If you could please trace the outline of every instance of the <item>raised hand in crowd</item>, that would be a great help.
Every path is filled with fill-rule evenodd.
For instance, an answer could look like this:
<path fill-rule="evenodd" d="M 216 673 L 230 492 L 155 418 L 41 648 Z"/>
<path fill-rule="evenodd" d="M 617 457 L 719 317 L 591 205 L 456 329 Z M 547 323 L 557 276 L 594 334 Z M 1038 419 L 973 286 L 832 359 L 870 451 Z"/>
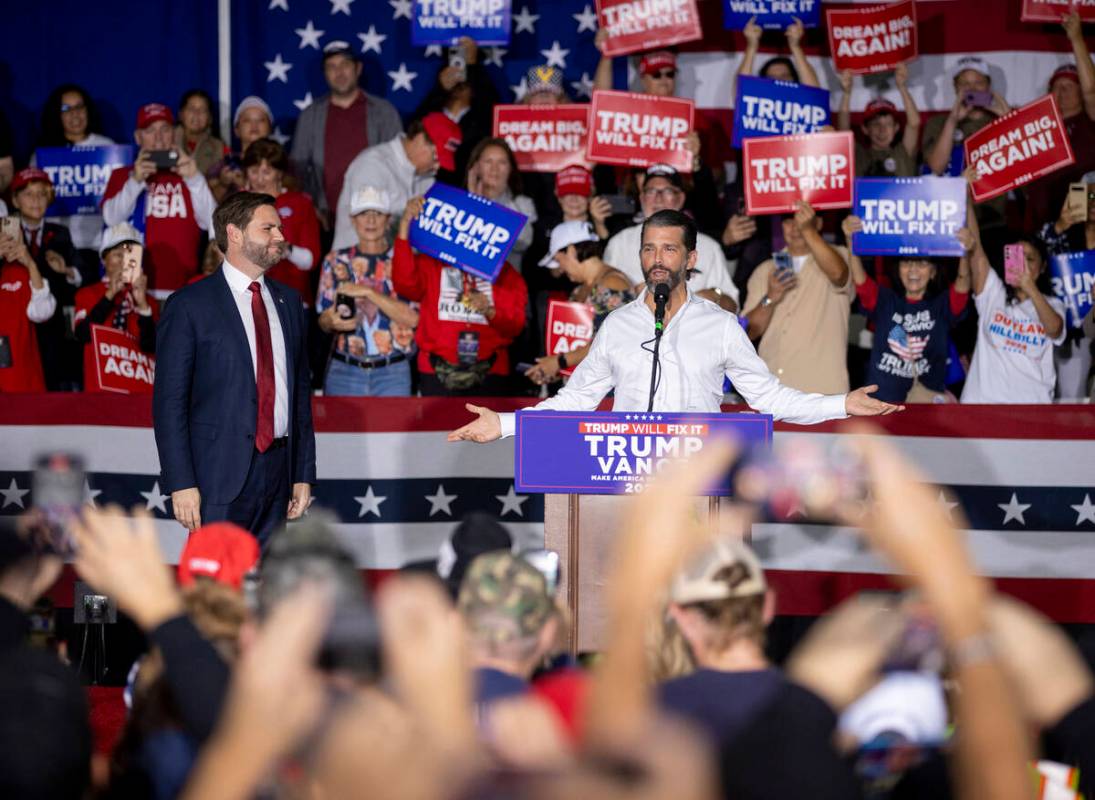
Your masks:
<path fill-rule="evenodd" d="M 768 279 L 767 286 L 767 296 L 773 305 L 778 305 L 787 294 L 797 288 L 798 280 L 796 275 L 793 270 L 773 270 Z"/>
<path fill-rule="evenodd" d="M 67 265 L 63 256 L 59 253 L 53 250 L 46 250 L 44 255 L 48 266 L 56 273 L 62 275 L 66 275 L 72 268 Z"/>
<path fill-rule="evenodd" d="M 131 296 L 136 310 L 144 312 L 150 308 L 148 300 L 147 290 L 148 278 L 146 273 L 142 269 L 133 279 L 130 285 Z"/>
<path fill-rule="evenodd" d="M 957 717 L 963 734 L 955 739 L 958 795 L 964 798 L 1029 798 L 1027 766 L 1031 753 L 1009 685 L 989 635 L 990 585 L 977 575 L 954 522 L 935 498 L 936 490 L 880 436 L 864 436 L 855 444 L 864 462 L 874 501 L 866 515 L 858 517 L 869 542 L 899 570 L 905 581 L 920 592 L 939 629 L 950 658 L 954 676 L 962 689 L 956 693 Z"/>
<path fill-rule="evenodd" d="M 734 214 L 727 223 L 721 238 L 722 243 L 728 247 L 738 244 L 751 238 L 756 234 L 757 226 L 754 218 L 744 214 Z"/>
<path fill-rule="evenodd" d="M 146 633 L 169 619 L 184 612 L 182 601 L 160 547 L 154 519 L 145 511 L 137 509 L 130 518 L 119 506 L 109 506 L 103 510 L 87 507 L 79 519 L 72 523 L 71 528 L 75 543 L 74 567 L 81 578 L 98 591 L 115 599 L 119 609 L 131 617 Z"/>
<path fill-rule="evenodd" d="M 399 222 L 397 236 L 401 239 L 407 239 L 409 235 L 410 223 L 421 214 L 424 207 L 425 201 L 423 197 L 412 197 L 407 203 Z"/>
<path fill-rule="evenodd" d="M 1087 223 L 1088 213 L 1086 204 L 1082 206 L 1070 203 L 1067 194 L 1058 217 L 1054 224 L 1054 229 L 1058 234 L 1062 234 L 1075 225 Z"/>
<path fill-rule="evenodd" d="M 142 183 L 146 181 L 157 171 L 157 167 L 153 162 L 150 155 L 150 151 L 142 148 L 138 153 L 133 165 L 132 170 L 131 177 L 135 182 Z"/>
<path fill-rule="evenodd" d="M 192 156 L 184 151 L 180 151 L 178 160 L 172 171 L 185 179 L 194 177 L 199 174 L 197 163 Z"/>
<path fill-rule="evenodd" d="M 326 685 L 316 665 L 316 657 L 331 614 L 331 599 L 321 586 L 305 584 L 275 606 L 262 628 L 237 661 L 222 718 L 199 758 L 182 797 L 188 800 L 234 800 L 252 797 L 278 766 L 317 725 L 326 702 Z"/>
<path fill-rule="evenodd" d="M 606 240 L 610 238 L 610 232 L 607 226 L 607 220 L 612 214 L 611 203 L 606 197 L 599 195 L 592 198 L 589 205 L 589 213 L 594 225 L 594 230 L 601 239 Z"/>

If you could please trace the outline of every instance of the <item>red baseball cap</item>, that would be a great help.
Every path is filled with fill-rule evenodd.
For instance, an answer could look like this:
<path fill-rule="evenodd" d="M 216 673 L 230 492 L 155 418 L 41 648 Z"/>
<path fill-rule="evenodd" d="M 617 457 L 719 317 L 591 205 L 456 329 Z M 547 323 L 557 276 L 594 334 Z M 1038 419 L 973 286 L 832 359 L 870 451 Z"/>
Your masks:
<path fill-rule="evenodd" d="M 592 193 L 592 180 L 590 171 L 581 165 L 571 165 L 558 172 L 555 179 L 555 192 L 557 196 L 578 195 L 589 197 Z"/>
<path fill-rule="evenodd" d="M 455 170 L 455 153 L 462 142 L 462 131 L 458 124 L 442 112 L 432 112 L 424 117 L 423 122 L 427 134 L 436 147 L 439 165 L 441 169 L 451 171 Z"/>
<path fill-rule="evenodd" d="M 11 190 L 13 193 L 18 191 L 30 183 L 35 182 L 42 182 L 52 187 L 52 182 L 48 174 L 43 170 L 37 168 L 29 167 L 19 171 L 14 177 L 11 184 Z"/>
<path fill-rule="evenodd" d="M 863 124 L 866 124 L 876 117 L 885 114 L 893 116 L 895 120 L 899 120 L 899 113 L 895 104 L 888 100 L 882 98 L 878 98 L 869 102 L 866 107 L 863 118 Z"/>
<path fill-rule="evenodd" d="M 196 576 L 206 576 L 218 582 L 237 589 L 241 587 L 244 576 L 257 566 L 260 554 L 259 542 L 249 533 L 235 524 L 227 522 L 216 522 L 202 526 L 190 535 L 180 555 L 177 572 L 179 583 L 184 587 L 192 585 Z"/>
<path fill-rule="evenodd" d="M 641 74 L 651 75 L 656 73 L 662 69 L 677 69 L 676 57 L 672 52 L 665 50 L 660 50 L 644 54 L 640 61 L 639 69 Z"/>
<path fill-rule="evenodd" d="M 138 110 L 136 124 L 136 129 L 139 130 L 145 129 L 155 122 L 160 121 L 165 121 L 169 124 L 174 124 L 174 117 L 172 111 L 165 105 L 158 103 L 149 103 L 144 105 Z"/>
<path fill-rule="evenodd" d="M 1048 84 L 1048 89 L 1051 90 L 1053 85 L 1057 80 L 1062 78 L 1071 80 L 1078 84 L 1080 83 L 1079 73 L 1075 64 L 1067 63 L 1056 68 L 1052 74 Z"/>

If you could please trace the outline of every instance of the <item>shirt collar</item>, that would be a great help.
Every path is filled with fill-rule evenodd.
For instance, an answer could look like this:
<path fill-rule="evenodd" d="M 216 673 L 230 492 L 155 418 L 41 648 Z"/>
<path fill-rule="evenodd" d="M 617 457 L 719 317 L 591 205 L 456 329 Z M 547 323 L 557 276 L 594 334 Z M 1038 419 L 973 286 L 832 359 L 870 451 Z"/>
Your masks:
<path fill-rule="evenodd" d="M 234 292 L 241 293 L 247 292 L 252 281 L 253 280 L 237 268 L 232 265 L 225 259 L 222 266 L 222 271 L 229 286 Z M 256 280 L 259 282 L 260 286 L 264 286 L 264 276 L 260 275 Z"/>

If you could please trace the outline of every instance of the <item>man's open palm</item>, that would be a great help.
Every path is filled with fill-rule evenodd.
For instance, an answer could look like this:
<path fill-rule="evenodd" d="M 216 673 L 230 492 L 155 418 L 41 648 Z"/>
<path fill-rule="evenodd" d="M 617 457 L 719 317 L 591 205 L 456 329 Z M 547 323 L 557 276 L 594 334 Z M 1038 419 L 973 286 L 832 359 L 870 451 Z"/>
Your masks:
<path fill-rule="evenodd" d="M 472 441 L 482 443 L 494 441 L 501 437 L 501 422 L 498 414 L 490 409 L 466 403 L 466 409 L 473 413 L 478 414 L 478 418 L 470 423 L 456 430 L 449 433 L 447 438 L 449 442 L 464 441 Z"/>

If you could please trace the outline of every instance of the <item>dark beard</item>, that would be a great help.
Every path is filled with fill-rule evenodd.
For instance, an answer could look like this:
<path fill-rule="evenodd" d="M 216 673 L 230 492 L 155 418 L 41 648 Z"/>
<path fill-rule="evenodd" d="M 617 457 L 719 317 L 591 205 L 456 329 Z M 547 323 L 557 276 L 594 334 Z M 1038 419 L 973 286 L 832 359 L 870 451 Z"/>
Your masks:
<path fill-rule="evenodd" d="M 644 281 L 648 290 L 653 291 L 654 287 L 658 283 L 651 280 L 649 276 L 656 269 L 665 269 L 669 277 L 663 282 L 667 284 L 671 293 L 681 284 L 685 269 L 675 272 L 663 266 L 656 265 L 648 271 L 643 270 Z"/>
<path fill-rule="evenodd" d="M 287 250 L 287 242 L 278 243 L 276 253 L 272 255 L 267 246 L 263 246 L 245 237 L 242 248 L 243 255 L 254 264 L 265 270 L 271 268 L 283 259 Z"/>

